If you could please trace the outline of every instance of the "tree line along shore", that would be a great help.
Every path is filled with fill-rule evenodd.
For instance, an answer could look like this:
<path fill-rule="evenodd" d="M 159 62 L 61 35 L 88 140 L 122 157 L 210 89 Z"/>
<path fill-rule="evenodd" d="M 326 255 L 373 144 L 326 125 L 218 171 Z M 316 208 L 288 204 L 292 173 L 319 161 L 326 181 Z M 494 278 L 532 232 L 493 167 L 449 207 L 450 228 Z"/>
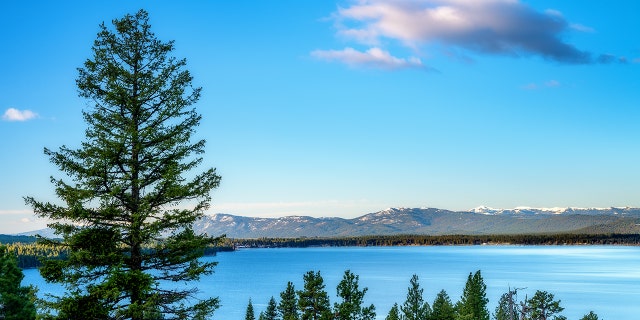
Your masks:
<path fill-rule="evenodd" d="M 225 238 L 217 245 L 204 248 L 204 255 L 213 255 L 221 251 L 231 251 L 241 248 L 300 248 L 311 247 L 386 246 L 427 246 L 450 245 L 633 245 L 640 245 L 640 234 L 536 234 L 534 235 L 399 235 L 377 236 L 362 236 L 327 238 L 269 238 L 241 239 Z M 16 254 L 19 268 L 37 268 L 42 265 L 41 261 L 49 258 L 62 259 L 67 258 L 67 250 L 62 246 L 52 246 L 40 241 L 34 236 L 22 236 L 0 235 L 0 244 L 6 245 L 7 250 Z"/>

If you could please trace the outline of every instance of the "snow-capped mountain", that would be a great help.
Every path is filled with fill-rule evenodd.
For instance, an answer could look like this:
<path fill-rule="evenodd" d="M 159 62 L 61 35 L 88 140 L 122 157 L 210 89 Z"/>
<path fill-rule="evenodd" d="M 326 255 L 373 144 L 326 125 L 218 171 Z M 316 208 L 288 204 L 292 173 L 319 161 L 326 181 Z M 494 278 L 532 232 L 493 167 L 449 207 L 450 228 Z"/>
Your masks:
<path fill-rule="evenodd" d="M 594 215 L 613 215 L 636 214 L 640 213 L 640 208 L 622 207 L 598 208 L 559 207 L 545 208 L 519 207 L 511 209 L 496 209 L 485 206 L 480 206 L 470 210 L 470 212 L 481 214 L 492 215 L 509 214 L 513 215 L 524 214 L 571 214 Z"/>
<path fill-rule="evenodd" d="M 434 208 L 390 208 L 351 219 L 332 217 L 319 218 L 304 216 L 291 216 L 275 218 L 267 218 L 245 217 L 221 213 L 205 216 L 194 224 L 194 230 L 198 233 L 206 233 L 213 236 L 225 234 L 232 238 L 282 237 L 286 238 L 301 237 L 341 237 L 371 235 L 416 234 L 439 235 L 446 234 L 521 234 L 575 232 L 594 233 L 640 233 L 640 208 L 621 207 L 605 208 L 539 208 L 519 207 L 512 209 L 496 209 L 482 206 L 466 211 L 453 211 Z M 24 234 L 40 234 L 49 237 L 48 228 Z"/>
<path fill-rule="evenodd" d="M 390 208 L 351 219 L 335 218 L 320 218 L 293 216 L 277 218 L 253 218 L 222 214 L 206 216 L 195 225 L 196 229 L 211 235 L 226 235 L 233 238 L 282 237 L 325 237 L 375 235 L 408 234 L 503 234 L 570 232 L 593 232 L 606 233 L 619 232 L 626 233 L 633 232 L 640 233 L 640 208 L 536 208 L 520 207 L 512 209 L 494 209 L 486 207 L 479 207 L 466 211 L 454 211 L 432 208 Z"/>

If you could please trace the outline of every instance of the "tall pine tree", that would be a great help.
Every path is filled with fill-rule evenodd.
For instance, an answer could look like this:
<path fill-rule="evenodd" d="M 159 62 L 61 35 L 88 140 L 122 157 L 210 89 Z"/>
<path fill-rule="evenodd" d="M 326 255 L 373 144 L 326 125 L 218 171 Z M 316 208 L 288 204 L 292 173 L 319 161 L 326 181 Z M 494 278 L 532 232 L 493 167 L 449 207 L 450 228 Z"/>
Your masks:
<path fill-rule="evenodd" d="M 283 320 L 299 320 L 300 318 L 298 310 L 298 302 L 295 289 L 293 283 L 289 281 L 285 290 L 286 291 L 281 292 L 280 295 L 281 299 L 278 305 L 277 309 L 280 316 Z"/>
<path fill-rule="evenodd" d="M 341 320 L 373 320 L 376 316 L 374 304 L 366 307 L 363 306 L 364 300 L 364 296 L 368 290 L 367 288 L 359 289 L 359 276 L 354 274 L 350 270 L 346 270 L 342 279 L 337 287 L 337 295 L 343 301 L 335 304 L 334 308 L 336 315 L 336 319 Z"/>
<path fill-rule="evenodd" d="M 425 320 L 429 319 L 431 309 L 428 302 L 424 301 L 423 294 L 423 290 L 424 289 L 420 288 L 418 275 L 414 274 L 411 279 L 409 289 L 408 287 L 407 297 L 404 303 L 400 308 L 402 315 L 402 320 Z"/>
<path fill-rule="evenodd" d="M 456 306 L 458 317 L 461 320 L 490 320 L 490 315 L 487 306 L 488 302 L 488 298 L 486 298 L 486 285 L 482 277 L 480 270 L 473 274 L 469 274 L 461 299 Z"/>
<path fill-rule="evenodd" d="M 309 271 L 303 276 L 304 284 L 304 289 L 298 292 L 298 306 L 301 313 L 301 320 L 328 320 L 333 318 L 328 294 L 325 290 L 324 281 L 319 271 L 315 272 Z"/>
<path fill-rule="evenodd" d="M 455 320 L 456 314 L 455 307 L 451 301 L 449 296 L 443 288 L 437 295 L 432 305 L 432 311 L 430 315 L 430 320 Z"/>
<path fill-rule="evenodd" d="M 185 69 L 186 61 L 171 56 L 175 43 L 161 41 L 152 33 L 147 12 L 141 11 L 113 21 L 113 27 L 109 28 L 103 23 L 92 48 L 93 56 L 85 61 L 76 81 L 80 96 L 93 102 L 83 113 L 87 125 L 86 138 L 77 149 L 62 146 L 58 151 L 44 149 L 51 162 L 69 177 L 71 181 L 51 178 L 56 194 L 64 204 L 40 202 L 31 197 L 24 198 L 39 216 L 56 221 L 49 225 L 64 239 L 59 245 L 69 249 L 68 260 L 47 260 L 40 272 L 47 281 L 65 284 L 66 294 L 48 304 L 58 318 L 142 319 L 205 318 L 218 307 L 218 298 L 194 299 L 198 288 L 183 285 L 213 271 L 214 263 L 200 261 L 204 248 L 217 243 L 218 239 L 193 233 L 192 225 L 209 206 L 211 190 L 219 185 L 220 178 L 212 167 L 198 174 L 193 172 L 201 163 L 205 140 L 191 141 L 202 117 L 191 106 L 199 100 L 201 88 L 193 87 L 191 74 Z"/>
<path fill-rule="evenodd" d="M 553 294 L 546 291 L 537 290 L 534 295 L 534 296 L 526 300 L 527 310 L 526 319 L 535 320 L 566 320 L 566 317 L 559 314 L 565 309 L 560 304 L 561 300 L 555 300 Z"/>
<path fill-rule="evenodd" d="M 265 311 L 260 313 L 259 320 L 276 320 L 278 315 L 277 314 L 277 303 L 274 297 L 271 297 L 268 303 L 267 307 Z"/>

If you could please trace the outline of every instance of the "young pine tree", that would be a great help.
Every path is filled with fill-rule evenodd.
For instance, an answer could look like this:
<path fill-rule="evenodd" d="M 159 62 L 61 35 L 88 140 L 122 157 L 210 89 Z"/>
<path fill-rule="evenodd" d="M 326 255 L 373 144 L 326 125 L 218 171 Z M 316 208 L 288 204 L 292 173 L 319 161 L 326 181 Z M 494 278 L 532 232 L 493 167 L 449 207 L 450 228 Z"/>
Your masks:
<path fill-rule="evenodd" d="M 271 297 L 265 311 L 260 313 L 259 320 L 276 320 L 278 315 L 277 312 L 277 305 L 276 301 L 274 297 Z"/>
<path fill-rule="evenodd" d="M 279 316 L 284 320 L 299 320 L 300 318 L 298 311 L 298 305 L 295 288 L 292 282 L 288 282 L 285 291 L 281 292 L 280 295 L 281 299 L 277 307 Z"/>
<path fill-rule="evenodd" d="M 419 285 L 419 281 L 418 277 L 415 273 L 411 278 L 406 300 L 400 308 L 402 315 L 402 320 L 425 320 L 429 319 L 431 311 L 429 304 L 423 298 L 423 289 Z"/>
<path fill-rule="evenodd" d="M 479 270 L 474 274 L 469 274 L 461 299 L 456 306 L 458 317 L 459 319 L 480 320 L 489 320 L 490 318 L 489 312 L 487 307 L 488 301 L 486 297 L 486 286 Z"/>
<path fill-rule="evenodd" d="M 360 290 L 358 282 L 360 276 L 353 274 L 350 270 L 346 270 L 342 279 L 337 287 L 337 295 L 342 301 L 334 305 L 337 320 L 371 320 L 375 319 L 375 306 L 371 305 L 367 307 L 363 307 L 364 297 L 368 289 L 366 288 Z"/>
<path fill-rule="evenodd" d="M 246 309 L 245 320 L 255 320 L 255 314 L 251 299 L 250 298 Z"/>
<path fill-rule="evenodd" d="M 193 233 L 192 225 L 209 206 L 211 190 L 219 185 L 220 178 L 212 167 L 198 174 L 193 172 L 202 162 L 205 140 L 191 141 L 201 118 L 192 106 L 200 98 L 200 88 L 192 88 L 192 75 L 185 69 L 186 61 L 172 58 L 173 42 L 160 41 L 152 32 L 147 12 L 141 11 L 113 21 L 113 27 L 109 28 L 103 23 L 92 48 L 93 56 L 85 62 L 76 81 L 80 96 L 93 102 L 83 114 L 87 127 L 84 140 L 76 150 L 63 146 L 57 151 L 44 149 L 51 162 L 69 177 L 72 182 L 51 178 L 56 193 L 64 205 L 36 201 L 33 197 L 24 198 L 39 216 L 55 221 L 50 225 L 64 240 L 59 245 L 69 250 L 68 260 L 48 260 L 40 270 L 45 280 L 66 285 L 65 295 L 48 304 L 59 318 L 177 319 L 182 318 L 202 319 L 209 316 L 218 306 L 218 298 L 195 299 L 196 288 L 182 285 L 212 272 L 216 263 L 200 261 L 204 248 L 217 243 L 218 239 Z"/>
<path fill-rule="evenodd" d="M 567 318 L 559 314 L 565 309 L 560 306 L 560 300 L 554 300 L 554 295 L 546 291 L 537 290 L 532 298 L 526 300 L 527 310 L 527 319 L 534 320 L 563 320 Z"/>
<path fill-rule="evenodd" d="M 0 319 L 9 320 L 27 320 L 36 319 L 36 308 L 34 303 L 36 298 L 35 293 L 35 289 L 31 286 L 21 286 L 21 282 L 24 277 L 22 271 L 18 266 L 16 256 L 4 246 L 0 246 Z"/>
<path fill-rule="evenodd" d="M 298 307 L 301 313 L 301 320 L 327 320 L 332 319 L 333 316 L 331 312 L 329 297 L 325 289 L 324 281 L 319 271 L 315 272 L 309 271 L 303 276 L 304 284 L 304 289 L 298 292 Z"/>
<path fill-rule="evenodd" d="M 432 305 L 432 310 L 429 319 L 434 320 L 455 320 L 456 314 L 455 308 L 448 295 L 445 290 L 441 290 L 437 295 Z"/>
<path fill-rule="evenodd" d="M 397 303 L 394 303 L 388 314 L 385 318 L 385 320 L 400 320 L 400 315 L 399 308 Z"/>

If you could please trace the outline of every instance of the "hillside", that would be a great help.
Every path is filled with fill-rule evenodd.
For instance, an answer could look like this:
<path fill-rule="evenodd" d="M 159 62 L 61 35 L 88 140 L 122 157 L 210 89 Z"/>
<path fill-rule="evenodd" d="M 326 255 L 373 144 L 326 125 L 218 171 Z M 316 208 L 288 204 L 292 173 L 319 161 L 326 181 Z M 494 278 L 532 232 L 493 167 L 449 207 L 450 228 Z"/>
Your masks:
<path fill-rule="evenodd" d="M 415 234 L 434 235 L 457 234 L 477 235 L 482 234 L 522 234 L 575 232 L 580 233 L 640 233 L 640 209 L 636 208 L 581 209 L 571 208 L 537 209 L 533 208 L 503 209 L 492 209 L 483 207 L 467 211 L 453 211 L 431 208 L 392 208 L 351 219 L 335 218 L 318 218 L 303 216 L 292 216 L 277 218 L 257 218 L 237 216 L 228 214 L 216 214 L 206 216 L 195 224 L 196 231 L 216 235 L 224 234 L 232 238 L 282 237 L 286 238 L 301 237 L 333 237 L 371 235 Z"/>
<path fill-rule="evenodd" d="M 479 235 L 561 233 L 606 234 L 610 233 L 631 234 L 640 234 L 640 208 L 534 208 L 496 209 L 481 207 L 465 211 L 454 211 L 432 208 L 391 208 L 350 219 L 331 217 L 316 218 L 307 216 L 291 216 L 275 218 L 265 218 L 247 217 L 221 213 L 206 216 L 195 223 L 194 228 L 197 233 L 206 233 L 213 236 L 225 234 L 231 238 L 261 238 L 342 237 L 372 235 L 392 235 L 405 234 L 428 235 Z M 44 229 L 19 234 L 29 236 L 37 234 L 47 237 L 55 237 L 51 229 Z"/>

